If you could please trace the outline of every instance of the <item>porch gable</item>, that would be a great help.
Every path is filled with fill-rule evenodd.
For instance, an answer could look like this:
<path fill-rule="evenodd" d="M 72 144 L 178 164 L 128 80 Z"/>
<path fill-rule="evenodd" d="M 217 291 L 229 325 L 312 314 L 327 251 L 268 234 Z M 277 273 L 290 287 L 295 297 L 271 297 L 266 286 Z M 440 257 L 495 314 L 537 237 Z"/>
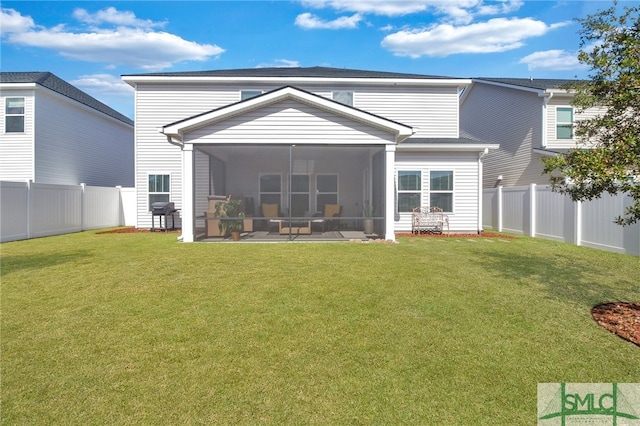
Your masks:
<path fill-rule="evenodd" d="M 197 139 L 207 134 L 218 133 L 242 125 L 246 127 L 255 120 L 253 131 L 257 131 L 253 138 L 260 137 L 271 128 L 281 136 L 283 129 L 296 122 L 305 129 L 309 125 L 304 123 L 305 116 L 320 118 L 327 123 L 331 122 L 344 127 L 353 127 L 357 132 L 372 133 L 386 133 L 387 137 L 374 137 L 382 143 L 398 143 L 414 134 L 412 127 L 340 103 L 290 86 L 286 86 L 268 93 L 188 118 L 162 127 L 158 130 L 178 143 L 185 143 L 186 134 L 193 132 L 189 137 L 190 142 L 197 143 Z M 345 143 L 339 139 L 334 139 L 329 128 L 327 133 L 319 135 L 321 142 L 316 140 L 310 143 L 336 144 Z M 260 121 L 266 121 L 266 117 L 272 117 L 280 113 L 283 121 L 280 125 L 261 127 Z M 224 140 L 209 140 L 205 137 L 200 143 L 225 143 Z M 373 128 L 374 132 L 365 131 L 362 126 Z M 295 137 L 300 138 L 301 133 L 294 131 Z M 372 143 L 371 138 L 367 138 L 366 143 Z M 238 143 L 238 141 L 232 140 L 226 143 Z M 287 114 L 293 110 L 297 113 Z M 307 132 L 301 132 L 306 137 Z"/>

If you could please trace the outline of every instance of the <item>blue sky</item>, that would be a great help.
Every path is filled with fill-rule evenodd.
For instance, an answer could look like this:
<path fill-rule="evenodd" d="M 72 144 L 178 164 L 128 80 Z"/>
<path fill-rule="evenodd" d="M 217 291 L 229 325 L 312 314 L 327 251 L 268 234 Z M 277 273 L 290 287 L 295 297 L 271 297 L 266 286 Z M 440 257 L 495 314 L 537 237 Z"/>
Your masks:
<path fill-rule="evenodd" d="M 580 24 L 574 20 L 610 6 L 610 1 L 438 0 L 282 0 L 272 1 L 3 1 L 0 21 L 1 41 L 0 59 L 2 71 L 50 71 L 133 119 L 133 90 L 119 79 L 121 75 L 151 72 L 290 66 L 323 66 L 458 77 L 586 78 L 590 71 L 577 62 Z M 622 1 L 621 5 L 636 5 L 639 1 Z"/>

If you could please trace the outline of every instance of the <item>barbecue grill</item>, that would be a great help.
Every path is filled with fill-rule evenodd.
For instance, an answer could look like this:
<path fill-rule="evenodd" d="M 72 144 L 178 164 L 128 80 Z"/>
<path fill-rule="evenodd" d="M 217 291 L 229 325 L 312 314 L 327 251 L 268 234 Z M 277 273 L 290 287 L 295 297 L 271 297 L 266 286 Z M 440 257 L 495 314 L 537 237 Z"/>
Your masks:
<path fill-rule="evenodd" d="M 155 232 L 155 222 L 154 220 L 156 216 L 159 217 L 159 230 L 167 232 L 168 218 L 170 216 L 172 220 L 172 225 L 171 230 L 175 229 L 174 215 L 177 211 L 173 202 L 155 202 L 151 204 L 152 220 L 152 225 L 151 232 Z M 164 216 L 164 228 L 162 225 L 162 220 Z"/>

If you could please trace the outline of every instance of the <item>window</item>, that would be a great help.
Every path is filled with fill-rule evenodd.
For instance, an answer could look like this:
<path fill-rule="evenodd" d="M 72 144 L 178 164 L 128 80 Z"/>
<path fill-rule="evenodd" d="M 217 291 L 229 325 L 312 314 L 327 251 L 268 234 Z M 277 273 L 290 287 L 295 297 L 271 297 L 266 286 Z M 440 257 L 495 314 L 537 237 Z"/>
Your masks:
<path fill-rule="evenodd" d="M 353 91 L 335 91 L 332 93 L 332 97 L 334 101 L 350 106 L 353 106 L 353 95 L 354 95 Z"/>
<path fill-rule="evenodd" d="M 25 98 L 21 97 L 22 98 L 6 98 L 5 113 L 5 132 L 10 133 L 20 133 L 24 132 L 25 108 Z"/>
<path fill-rule="evenodd" d="M 166 174 L 150 174 L 148 182 L 149 182 L 148 193 L 149 191 L 149 211 L 151 211 L 151 205 L 155 202 L 170 202 L 170 175 Z"/>
<path fill-rule="evenodd" d="M 318 174 L 316 177 L 316 212 L 324 212 L 325 204 L 338 204 L 338 174 Z"/>
<path fill-rule="evenodd" d="M 556 139 L 573 139 L 573 108 L 569 107 L 558 107 L 556 110 Z"/>
<path fill-rule="evenodd" d="M 430 171 L 430 207 L 438 207 L 442 208 L 444 212 L 453 212 L 453 171 Z"/>
<path fill-rule="evenodd" d="M 263 92 L 259 90 L 242 90 L 241 93 L 241 99 L 242 101 L 258 96 L 260 96 Z"/>
<path fill-rule="evenodd" d="M 310 176 L 307 174 L 293 174 L 291 181 L 291 215 L 294 217 L 304 217 L 309 210 L 310 200 L 309 187 L 310 189 Z"/>
<path fill-rule="evenodd" d="M 261 204 L 278 204 L 279 208 L 281 207 L 281 174 L 262 174 L 259 179 L 260 201 Z"/>
<path fill-rule="evenodd" d="M 414 208 L 421 206 L 421 171 L 398 171 L 398 212 L 412 212 Z"/>

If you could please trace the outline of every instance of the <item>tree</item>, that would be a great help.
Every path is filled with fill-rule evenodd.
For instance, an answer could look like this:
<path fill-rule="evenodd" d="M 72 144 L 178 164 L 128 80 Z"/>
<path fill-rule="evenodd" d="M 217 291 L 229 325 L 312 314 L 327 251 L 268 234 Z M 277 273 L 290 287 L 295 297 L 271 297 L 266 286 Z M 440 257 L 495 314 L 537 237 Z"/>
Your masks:
<path fill-rule="evenodd" d="M 554 190 L 571 195 L 573 201 L 591 200 L 599 197 L 605 192 L 612 194 L 629 193 L 634 203 L 614 221 L 621 225 L 630 225 L 640 220 L 640 34 L 639 7 L 625 6 L 621 14 L 617 15 L 617 0 L 613 6 L 576 21 L 581 22 L 579 61 L 589 66 L 592 73 L 587 81 L 573 83 L 566 88 L 576 93 L 572 102 L 578 113 L 592 107 L 604 107 L 602 113 L 592 118 L 576 121 L 575 130 L 578 147 L 563 155 L 544 159 L 544 172 L 550 174 L 559 171 L 563 176 L 555 175 L 550 178 Z"/>

